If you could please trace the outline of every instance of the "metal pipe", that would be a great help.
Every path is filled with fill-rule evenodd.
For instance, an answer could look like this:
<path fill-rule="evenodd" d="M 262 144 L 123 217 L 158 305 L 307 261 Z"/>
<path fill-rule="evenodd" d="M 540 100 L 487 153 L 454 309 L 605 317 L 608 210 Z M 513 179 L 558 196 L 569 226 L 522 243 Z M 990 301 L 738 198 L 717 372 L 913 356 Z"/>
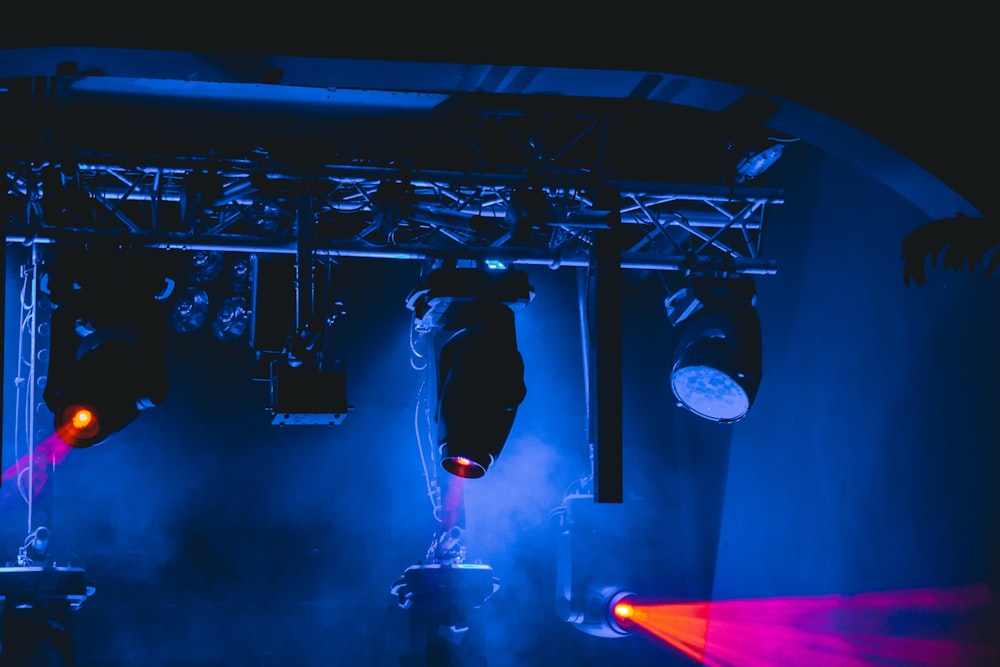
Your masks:
<path fill-rule="evenodd" d="M 594 362 L 592 372 L 593 409 L 591 415 L 594 445 L 594 500 L 599 503 L 623 503 L 622 380 L 622 313 L 621 298 L 622 282 L 620 254 L 616 228 L 595 232 L 596 240 L 590 266 L 592 285 L 589 296 L 591 300 L 594 326 L 591 349 Z"/>
<path fill-rule="evenodd" d="M 314 235 L 314 219 L 312 205 L 312 197 L 307 194 L 301 194 L 298 199 L 296 225 L 297 240 L 296 247 L 295 280 L 296 302 L 295 333 L 297 337 L 307 336 L 314 317 L 314 283 L 313 279 Z"/>
<path fill-rule="evenodd" d="M 577 268 L 577 285 L 582 354 L 585 416 L 585 438 L 588 446 L 589 464 L 589 475 L 593 480 L 594 470 L 594 445 L 591 425 L 592 405 L 591 376 L 591 364 L 592 344 L 590 320 L 589 279 L 588 271 Z"/>
<path fill-rule="evenodd" d="M 545 251 L 532 248 L 475 247 L 445 248 L 422 246 L 375 248 L 359 243 L 341 242 L 327 244 L 314 248 L 313 253 L 320 256 L 369 258 L 399 260 L 464 259 L 481 260 L 494 259 L 513 264 L 548 266 L 552 268 L 589 266 L 588 254 L 580 251 L 565 254 L 558 251 Z M 244 243 L 235 243 L 229 238 L 218 237 L 193 240 L 186 238 L 172 238 L 163 234 L 111 235 L 93 232 L 79 234 L 80 238 L 96 238 L 106 240 L 118 240 L 125 245 L 155 249 L 188 251 L 195 250 L 210 250 L 264 254 L 294 254 L 298 252 L 297 245 L 286 241 L 264 244 L 258 239 L 248 240 Z M 772 275 L 777 272 L 775 260 L 730 257 L 716 259 L 704 258 L 695 266 L 691 266 L 691 258 L 679 255 L 653 255 L 649 253 L 626 253 L 621 254 L 621 268 L 626 269 L 657 271 L 685 271 L 724 272 L 729 274 Z M 7 235 L 7 242 L 28 245 L 35 243 L 65 243 L 72 240 L 72 235 L 33 235 L 17 233 Z"/>

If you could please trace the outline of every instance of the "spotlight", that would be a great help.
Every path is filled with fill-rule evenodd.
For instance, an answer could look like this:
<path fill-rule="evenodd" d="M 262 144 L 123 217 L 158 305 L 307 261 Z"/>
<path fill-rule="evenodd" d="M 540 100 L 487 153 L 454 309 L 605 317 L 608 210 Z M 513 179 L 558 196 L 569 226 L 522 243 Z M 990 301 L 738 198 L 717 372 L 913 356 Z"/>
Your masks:
<path fill-rule="evenodd" d="M 482 564 L 468 564 L 446 565 L 434 563 L 410 566 L 393 584 L 389 592 L 396 597 L 400 607 L 408 610 L 410 644 L 407 653 L 400 656 L 400 665 L 485 665 L 487 652 L 483 606 L 501 587 L 490 566 Z"/>
<path fill-rule="evenodd" d="M 71 371 L 63 391 L 57 393 L 51 379 L 59 376 L 52 372 L 46 390 L 54 415 L 54 427 L 59 438 L 73 447 L 84 448 L 100 443 L 132 422 L 142 410 L 160 403 L 165 395 L 165 380 L 155 380 L 152 391 L 144 390 L 143 385 L 151 379 L 142 376 L 140 369 L 147 363 L 132 343 L 118 339 L 109 339 L 93 350 L 86 353 Z"/>
<path fill-rule="evenodd" d="M 678 331 L 671 377 L 671 389 L 682 407 L 705 419 L 725 423 L 738 421 L 747 415 L 756 396 L 762 373 L 760 319 L 755 307 L 755 290 L 753 282 L 745 279 L 729 280 L 701 278 L 692 284 L 693 303 L 672 323 Z M 668 298 L 668 311 L 672 316 L 671 302 Z"/>
<path fill-rule="evenodd" d="M 605 638 L 617 638 L 629 636 L 635 631 L 635 623 L 632 619 L 635 612 L 632 602 L 635 597 L 633 593 L 615 586 L 589 586 L 586 591 L 581 611 L 567 620 L 572 626 L 589 635 Z"/>
<path fill-rule="evenodd" d="M 749 152 L 739 160 L 736 166 L 735 182 L 742 183 L 749 181 L 762 174 L 774 164 L 781 156 L 785 147 L 785 142 L 795 140 L 780 140 L 773 137 L 769 139 L 774 143 L 761 150 Z"/>
<path fill-rule="evenodd" d="M 287 215 L 277 206 L 269 203 L 255 202 L 243 217 L 250 233 L 268 237 L 275 237 L 281 229 L 283 223 L 283 219 Z"/>
<path fill-rule="evenodd" d="M 348 404 L 346 392 L 346 375 L 341 361 L 316 359 L 292 362 L 286 354 L 270 362 L 270 401 L 269 410 L 272 414 L 272 425 L 280 426 L 293 425 L 338 425 L 342 423 L 352 406 Z"/>
<path fill-rule="evenodd" d="M 24 545 L 19 551 L 18 564 L 22 566 L 44 566 L 49 560 L 49 545 L 50 531 L 47 527 L 39 526 L 26 537 Z"/>
<path fill-rule="evenodd" d="M 630 619 L 635 615 L 635 609 L 632 603 L 627 598 L 619 601 L 613 606 L 612 611 L 613 616 L 619 623 L 624 622 L 630 622 Z"/>
<path fill-rule="evenodd" d="M 50 319 L 52 333 L 50 361 L 43 394 L 45 403 L 53 413 L 56 434 L 69 446 L 84 448 L 100 443 L 132 422 L 142 410 L 156 406 L 164 400 L 168 390 L 164 340 L 166 317 L 156 291 L 164 286 L 163 277 L 149 270 L 156 265 L 139 255 L 130 256 L 86 250 L 81 256 L 66 255 L 56 262 L 50 282 L 52 301 L 56 305 Z"/>
<path fill-rule="evenodd" d="M 530 303 L 534 293 L 524 272 L 511 269 L 500 271 L 459 268 L 439 268 L 429 274 L 424 285 L 411 292 L 406 306 L 413 311 L 420 327 L 431 332 L 435 367 L 437 440 L 442 467 L 451 474 L 466 478 L 481 478 L 498 457 L 511 430 L 517 409 L 526 394 L 523 360 L 517 348 L 514 313 Z"/>
<path fill-rule="evenodd" d="M 230 288 L 234 294 L 243 294 L 249 292 L 251 275 L 250 270 L 250 261 L 249 257 L 239 257 L 233 261 L 229 271 Z"/>
<path fill-rule="evenodd" d="M 241 296 L 234 296 L 226 299 L 221 303 L 211 327 L 214 336 L 219 340 L 225 342 L 235 340 L 241 336 L 248 327 L 250 320 L 248 303 L 246 298 Z"/>
<path fill-rule="evenodd" d="M 534 230 L 551 222 L 553 218 L 552 208 L 545 191 L 539 188 L 527 187 L 512 192 L 505 214 L 505 222 L 513 242 L 520 245 L 529 243 Z"/>
<path fill-rule="evenodd" d="M 407 219 L 412 214 L 414 198 L 410 184 L 394 181 L 382 180 L 371 199 L 373 210 L 373 219 L 372 224 L 376 227 L 383 238 L 391 238 L 393 232 L 403 220 Z"/>
<path fill-rule="evenodd" d="M 209 282 L 215 279 L 221 272 L 223 267 L 224 261 L 223 253 L 218 251 L 196 250 L 191 253 L 187 259 L 187 273 L 192 282 L 201 284 Z"/>
<path fill-rule="evenodd" d="M 172 326 L 175 331 L 185 333 L 193 331 L 201 327 L 207 318 L 209 298 L 205 290 L 198 287 L 190 286 L 180 293 L 174 301 L 170 316 Z"/>

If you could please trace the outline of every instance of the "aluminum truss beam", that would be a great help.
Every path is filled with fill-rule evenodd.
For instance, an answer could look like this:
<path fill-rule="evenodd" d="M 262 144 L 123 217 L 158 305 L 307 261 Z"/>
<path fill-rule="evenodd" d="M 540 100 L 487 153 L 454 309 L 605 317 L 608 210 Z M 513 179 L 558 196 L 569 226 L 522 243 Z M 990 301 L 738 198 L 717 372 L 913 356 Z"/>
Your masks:
<path fill-rule="evenodd" d="M 525 177 L 496 173 L 424 172 L 326 164 L 307 179 L 239 163 L 210 167 L 203 164 L 190 168 L 102 163 L 73 165 L 21 163 L 4 173 L 8 206 L 7 242 L 107 242 L 155 248 L 215 249 L 261 253 L 294 253 L 296 248 L 295 199 L 304 191 L 313 199 L 317 254 L 398 259 L 455 258 L 492 258 L 513 263 L 587 266 L 596 230 L 606 227 L 606 218 L 621 219 L 622 267 L 731 274 L 774 274 L 774 263 L 762 256 L 763 231 L 770 206 L 783 204 L 782 192 L 766 188 L 606 181 L 601 187 L 617 192 L 618 212 L 595 205 L 594 193 L 567 176 L 537 188 Z"/>

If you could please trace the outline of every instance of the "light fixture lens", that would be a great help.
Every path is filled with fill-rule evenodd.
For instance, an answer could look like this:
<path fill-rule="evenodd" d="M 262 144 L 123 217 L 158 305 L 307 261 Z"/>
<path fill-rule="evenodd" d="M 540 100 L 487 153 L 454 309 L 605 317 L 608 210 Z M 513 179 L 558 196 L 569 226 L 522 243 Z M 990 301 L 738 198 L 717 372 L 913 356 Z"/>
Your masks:
<path fill-rule="evenodd" d="M 249 313 L 247 300 L 243 297 L 231 297 L 224 300 L 220 306 L 215 319 L 212 324 L 212 330 L 215 337 L 220 340 L 226 342 L 239 338 L 249 326 Z"/>
<path fill-rule="evenodd" d="M 693 365 L 676 368 L 671 377 L 672 388 L 675 395 L 687 408 L 701 416 L 718 421 L 735 421 L 746 415 L 750 406 L 749 397 L 741 385 L 726 372 L 714 367 L 705 365 Z"/>
<path fill-rule="evenodd" d="M 248 258 L 239 258 L 234 261 L 231 267 L 230 274 L 230 287 L 234 294 L 240 294 L 248 291 L 250 284 L 250 264 Z"/>
<path fill-rule="evenodd" d="M 207 318 L 209 298 L 205 290 L 192 286 L 187 288 L 179 295 L 174 303 L 171 313 L 171 323 L 174 330 L 183 333 L 191 332 L 199 328 Z"/>
<path fill-rule="evenodd" d="M 103 440 L 106 436 L 101 434 L 101 423 L 96 413 L 91 408 L 78 404 L 67 406 L 63 409 L 58 411 L 55 416 L 55 428 L 57 436 L 69 446 L 77 448 L 86 448 Z"/>
<path fill-rule="evenodd" d="M 213 280 L 221 273 L 224 262 L 223 253 L 219 251 L 198 250 L 192 252 L 188 259 L 187 271 L 191 281 L 201 284 L 209 282 Z"/>
<path fill-rule="evenodd" d="M 614 607 L 613 613 L 618 619 L 625 620 L 631 618 L 634 613 L 634 609 L 632 605 L 626 602 L 619 602 Z"/>
<path fill-rule="evenodd" d="M 70 422 L 73 427 L 77 429 L 82 429 L 88 426 L 92 421 L 94 417 L 93 413 L 89 410 L 85 408 L 82 408 L 75 411 Z"/>
<path fill-rule="evenodd" d="M 442 459 L 442 466 L 450 473 L 456 476 L 464 478 L 479 478 L 484 476 L 486 472 L 486 467 L 464 456 L 451 456 Z"/>

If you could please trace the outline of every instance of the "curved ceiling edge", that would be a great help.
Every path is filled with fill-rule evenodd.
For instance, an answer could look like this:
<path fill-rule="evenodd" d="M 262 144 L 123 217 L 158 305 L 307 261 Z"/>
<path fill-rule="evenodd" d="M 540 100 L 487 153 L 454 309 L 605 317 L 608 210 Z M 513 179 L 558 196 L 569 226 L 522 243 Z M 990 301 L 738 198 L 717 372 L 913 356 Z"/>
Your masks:
<path fill-rule="evenodd" d="M 290 56 L 269 56 L 92 47 L 39 47 L 0 51 L 0 78 L 63 74 L 130 79 L 164 79 L 212 84 L 278 84 L 282 86 L 429 93 L 478 93 L 512 95 L 549 95 L 672 104 L 717 112 L 722 111 L 750 92 L 774 101 L 776 108 L 765 124 L 773 129 L 798 138 L 839 159 L 892 189 L 933 219 L 962 213 L 981 216 L 974 202 L 970 202 L 932 173 L 933 165 L 919 165 L 874 137 L 839 121 L 820 110 L 808 108 L 791 101 L 721 81 L 649 71 L 369 60 Z"/>

